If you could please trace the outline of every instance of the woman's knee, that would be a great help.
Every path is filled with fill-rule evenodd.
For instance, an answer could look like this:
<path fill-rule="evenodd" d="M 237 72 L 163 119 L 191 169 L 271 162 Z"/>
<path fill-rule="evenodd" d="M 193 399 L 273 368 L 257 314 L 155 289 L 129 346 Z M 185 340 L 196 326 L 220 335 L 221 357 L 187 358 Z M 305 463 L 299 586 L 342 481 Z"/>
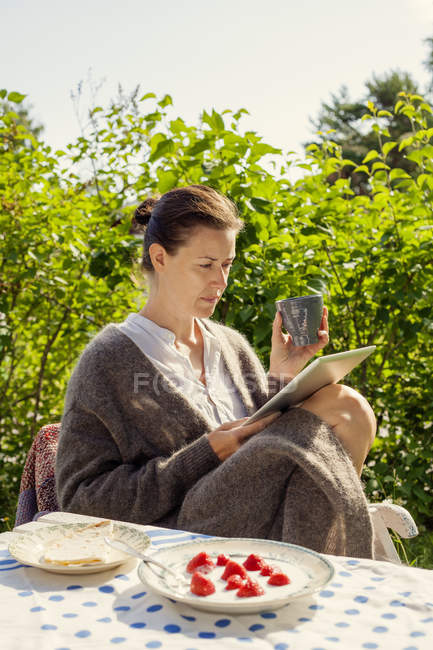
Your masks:
<path fill-rule="evenodd" d="M 341 384 L 329 384 L 318 391 L 303 404 L 303 408 L 309 408 L 333 427 L 341 426 L 350 428 L 354 434 L 363 437 L 369 446 L 373 443 L 376 431 L 376 419 L 372 408 L 366 398 L 351 387 Z"/>
<path fill-rule="evenodd" d="M 365 432 L 366 437 L 370 439 L 371 445 L 374 439 L 376 430 L 376 419 L 373 410 L 371 406 L 365 397 L 351 387 L 343 385 L 338 385 L 341 398 L 343 412 L 348 413 L 353 422 L 357 424 L 358 431 Z"/>

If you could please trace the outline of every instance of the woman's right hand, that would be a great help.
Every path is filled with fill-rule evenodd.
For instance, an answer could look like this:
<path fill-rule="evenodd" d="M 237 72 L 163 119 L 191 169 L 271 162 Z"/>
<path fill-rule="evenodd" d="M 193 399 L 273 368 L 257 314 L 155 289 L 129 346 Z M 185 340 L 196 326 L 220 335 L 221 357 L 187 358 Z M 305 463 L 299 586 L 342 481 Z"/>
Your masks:
<path fill-rule="evenodd" d="M 208 434 L 208 440 L 213 450 L 221 461 L 225 460 L 238 450 L 246 439 L 260 432 L 281 415 L 278 411 L 267 416 L 250 424 L 245 424 L 247 417 L 234 421 L 225 423 Z"/>

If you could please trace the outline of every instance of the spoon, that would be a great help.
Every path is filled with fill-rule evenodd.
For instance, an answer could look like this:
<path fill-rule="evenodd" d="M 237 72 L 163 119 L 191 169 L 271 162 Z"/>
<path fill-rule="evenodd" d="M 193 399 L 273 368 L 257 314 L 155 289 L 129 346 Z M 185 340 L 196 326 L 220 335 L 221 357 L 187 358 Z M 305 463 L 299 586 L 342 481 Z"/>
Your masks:
<path fill-rule="evenodd" d="M 183 576 L 176 573 L 171 569 L 156 560 L 152 557 L 141 553 L 123 541 L 105 536 L 104 539 L 105 543 L 112 547 L 125 553 L 136 557 L 147 563 L 154 564 L 165 571 L 167 573 L 174 579 L 183 586 L 187 585 L 187 581 Z"/>

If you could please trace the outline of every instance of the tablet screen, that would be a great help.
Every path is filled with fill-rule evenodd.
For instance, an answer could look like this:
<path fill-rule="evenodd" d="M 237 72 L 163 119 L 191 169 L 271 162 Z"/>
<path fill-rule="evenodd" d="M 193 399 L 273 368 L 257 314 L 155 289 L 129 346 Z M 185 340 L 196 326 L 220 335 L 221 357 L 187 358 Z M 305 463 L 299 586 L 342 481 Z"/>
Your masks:
<path fill-rule="evenodd" d="M 317 358 L 306 367 L 286 386 L 281 390 L 246 421 L 246 424 L 254 421 L 276 411 L 283 411 L 292 406 L 298 405 L 319 389 L 328 384 L 338 382 L 354 368 L 371 354 L 377 346 L 370 346 L 324 356 Z"/>

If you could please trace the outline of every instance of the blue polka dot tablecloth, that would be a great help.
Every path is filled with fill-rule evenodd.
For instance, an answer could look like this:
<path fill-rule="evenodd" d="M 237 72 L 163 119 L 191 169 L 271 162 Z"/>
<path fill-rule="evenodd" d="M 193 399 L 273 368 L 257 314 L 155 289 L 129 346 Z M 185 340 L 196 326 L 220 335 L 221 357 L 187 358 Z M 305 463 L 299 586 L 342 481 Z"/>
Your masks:
<path fill-rule="evenodd" d="M 153 648 L 187 650 L 249 649 L 270 650 L 307 649 L 311 650 L 352 649 L 432 650 L 433 646 L 433 571 L 398 566 L 390 563 L 328 556 L 335 568 L 335 577 L 321 592 L 299 599 L 276 611 L 234 616 L 201 612 L 153 593 L 138 579 L 136 561 L 132 560 L 112 570 L 90 575 L 64 575 L 51 573 L 18 564 L 8 553 L 7 547 L 14 533 L 5 533 L 0 536 L 0 647 L 4 650 L 103 650 L 113 647 L 122 647 L 129 650 Z M 154 547 L 190 540 L 194 535 L 152 527 L 143 527 L 151 537 Z M 45 518 L 55 523 L 59 521 L 83 521 L 82 517 L 53 512 Z M 34 522 L 23 527 L 27 528 L 46 524 Z"/>

